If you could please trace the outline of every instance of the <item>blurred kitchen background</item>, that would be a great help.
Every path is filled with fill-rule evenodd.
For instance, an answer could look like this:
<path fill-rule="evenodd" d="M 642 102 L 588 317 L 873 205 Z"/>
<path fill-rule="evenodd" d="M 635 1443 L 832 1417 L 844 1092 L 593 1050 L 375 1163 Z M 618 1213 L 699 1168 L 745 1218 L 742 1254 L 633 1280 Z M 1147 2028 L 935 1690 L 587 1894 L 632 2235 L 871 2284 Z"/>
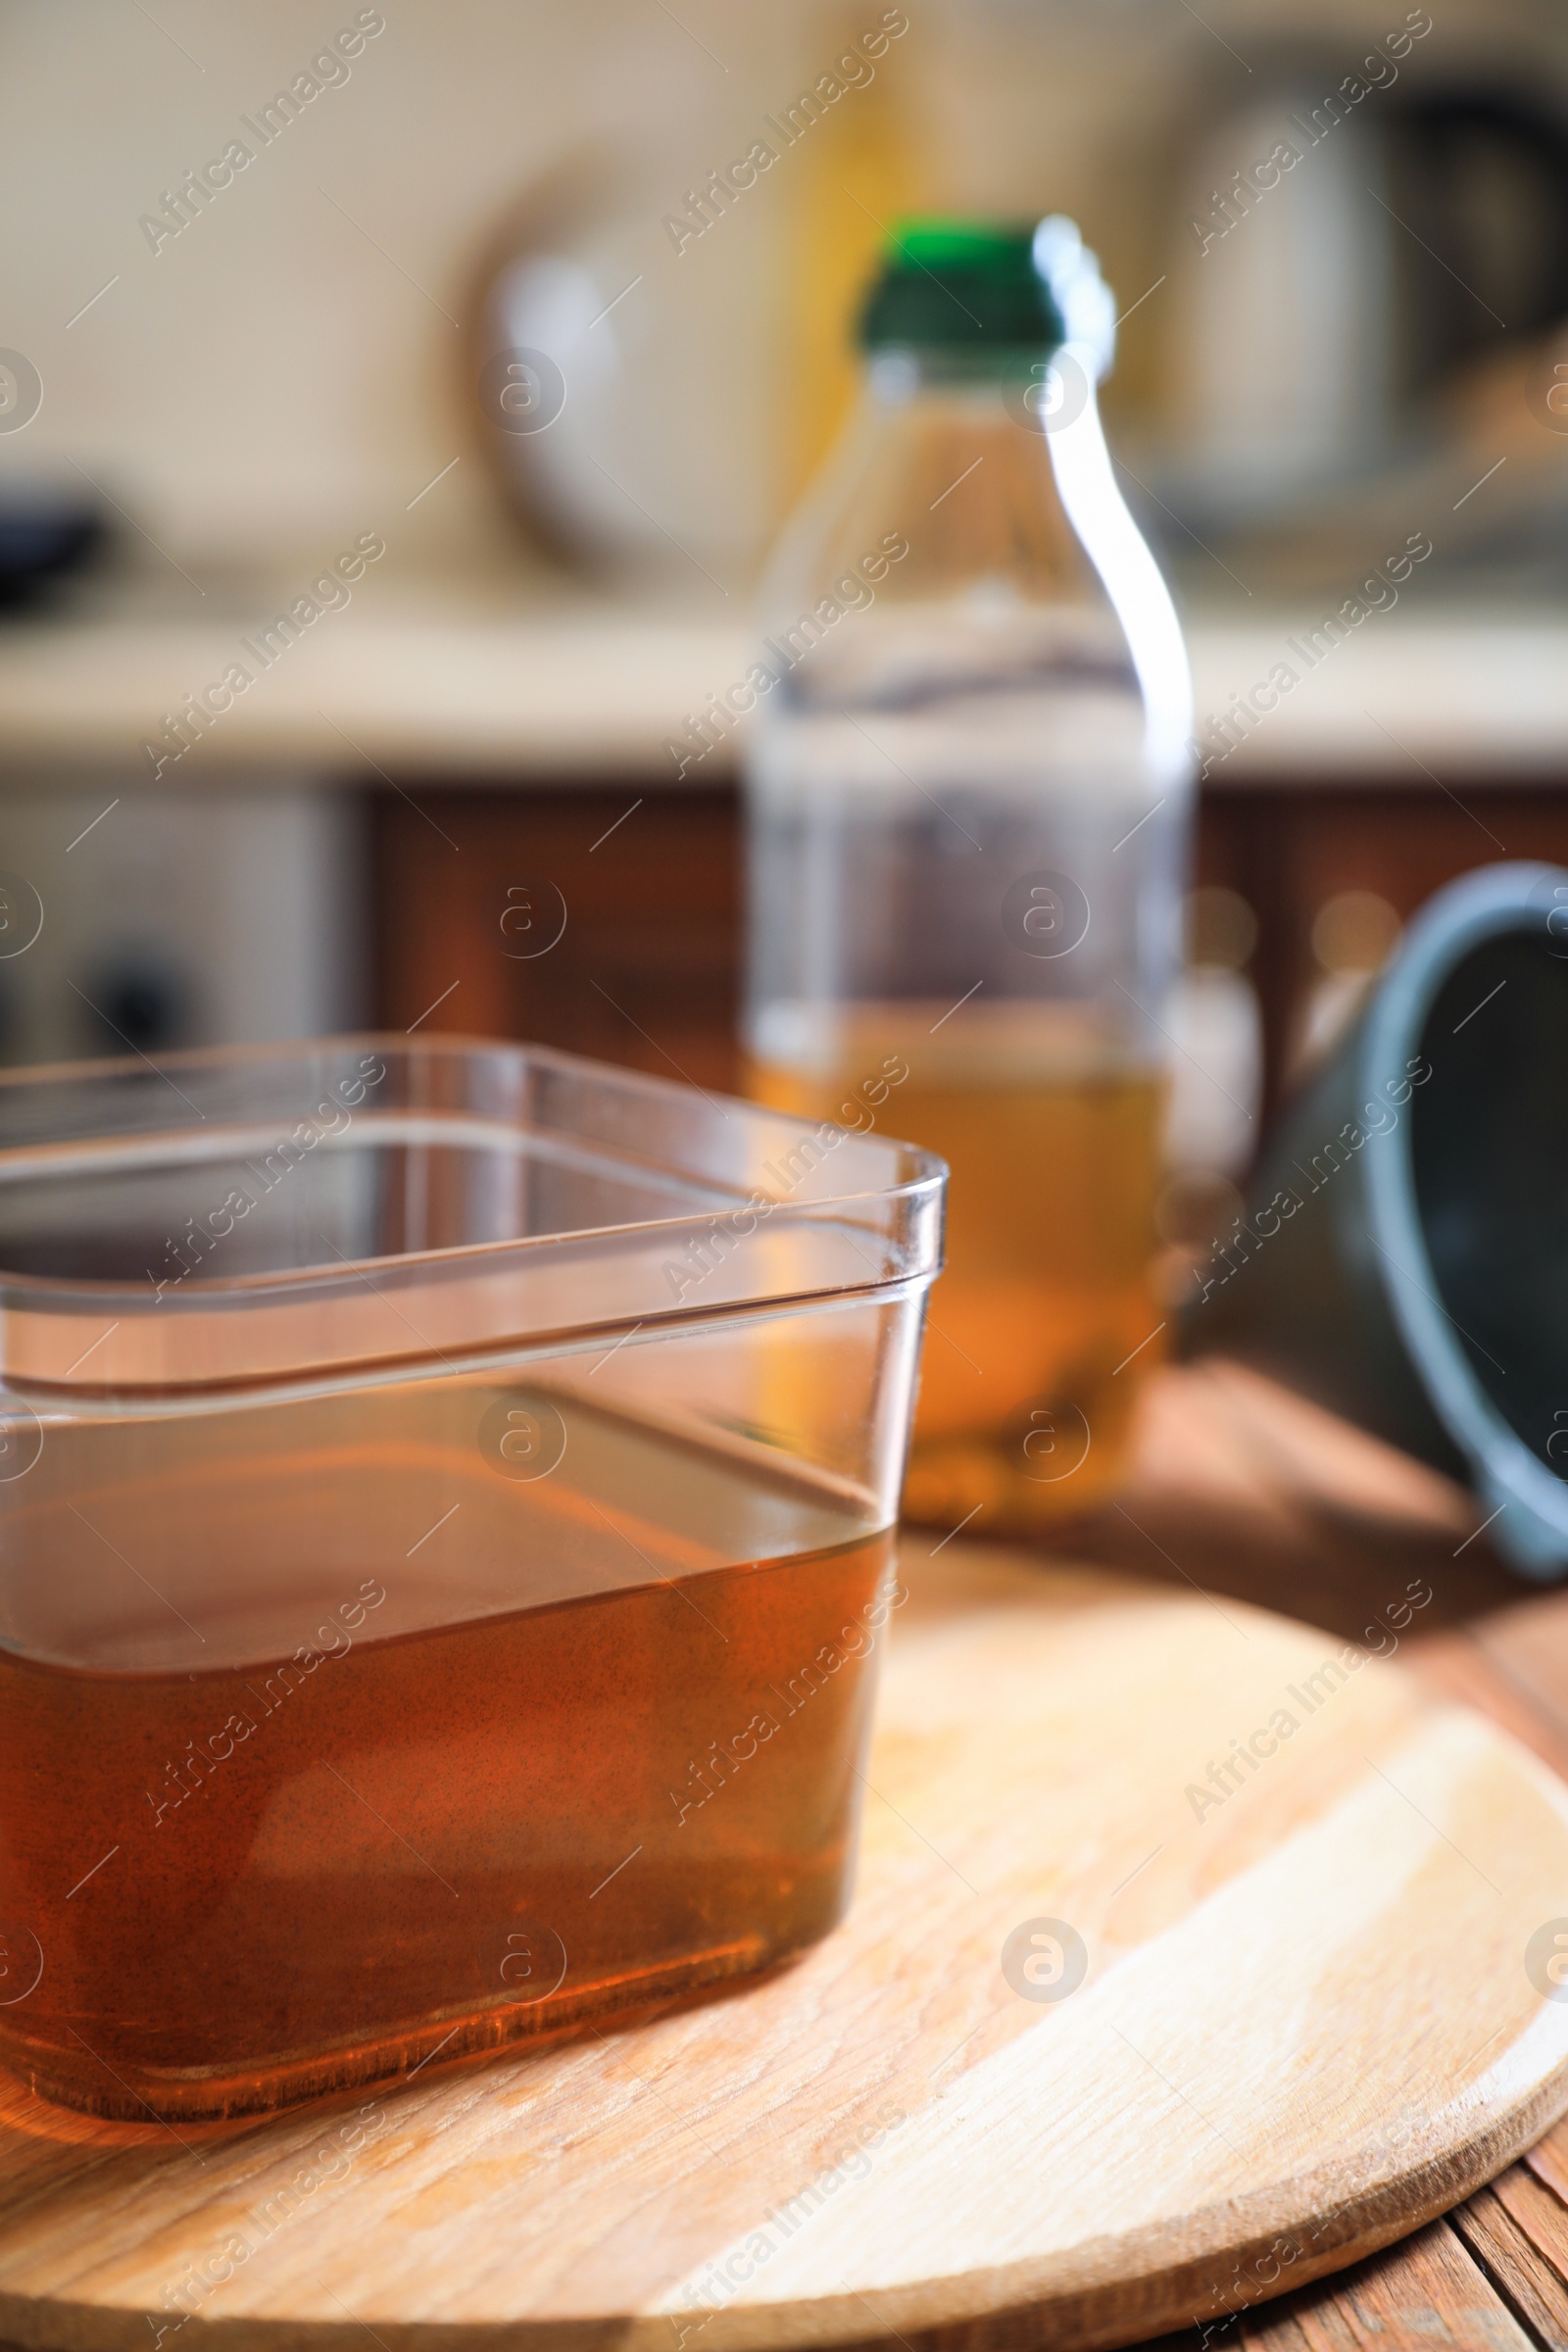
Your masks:
<path fill-rule="evenodd" d="M 678 773 L 688 721 L 743 669 L 760 557 L 838 428 L 853 387 L 849 321 L 886 225 L 909 211 L 1073 215 L 1101 256 L 1124 313 L 1106 417 L 1130 501 L 1174 576 L 1192 640 L 1206 765 L 1178 1045 L 1168 1239 L 1211 1230 L 1272 1103 L 1336 1035 L 1415 906 L 1446 877 L 1499 856 L 1568 858 L 1568 14 L 1539 0 L 988 0 L 600 1 L 568 11 L 528 0 L 7 1 L 0 8 L 0 1058 L 18 1061 L 377 1025 L 526 1035 L 717 1086 L 734 1081 L 739 888 L 735 751 L 727 740 Z"/>

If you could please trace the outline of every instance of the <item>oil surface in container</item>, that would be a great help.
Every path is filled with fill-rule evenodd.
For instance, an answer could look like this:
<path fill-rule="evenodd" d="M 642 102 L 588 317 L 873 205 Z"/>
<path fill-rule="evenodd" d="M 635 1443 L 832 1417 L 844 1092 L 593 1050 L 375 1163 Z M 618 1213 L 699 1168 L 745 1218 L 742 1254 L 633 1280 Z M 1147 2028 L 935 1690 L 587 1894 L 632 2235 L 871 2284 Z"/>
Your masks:
<path fill-rule="evenodd" d="M 224 1456 L 210 1418 L 184 1463 L 74 1490 L 80 1506 L 41 1496 L 10 1542 L 60 1546 L 62 1575 L 0 1647 L 0 2056 L 48 2096 L 126 2118 L 235 2113 L 540 2032 L 773 1961 L 825 1933 L 846 1902 L 873 1669 L 890 1601 L 891 1536 L 849 1527 L 843 1505 L 570 1403 L 571 1452 L 553 1476 L 514 1485 L 428 1437 L 441 1383 L 399 1399 L 409 1436 L 387 1443 L 387 1395 L 372 1398 L 375 1440 L 353 1440 L 351 1402 L 317 1408 L 318 1444 L 291 1451 L 236 1422 Z"/>

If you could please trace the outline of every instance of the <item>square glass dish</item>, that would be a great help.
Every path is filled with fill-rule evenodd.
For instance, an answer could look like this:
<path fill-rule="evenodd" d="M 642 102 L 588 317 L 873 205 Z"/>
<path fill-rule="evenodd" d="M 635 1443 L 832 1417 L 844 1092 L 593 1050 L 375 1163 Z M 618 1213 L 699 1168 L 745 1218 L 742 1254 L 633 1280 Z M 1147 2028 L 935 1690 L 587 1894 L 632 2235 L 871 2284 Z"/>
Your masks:
<path fill-rule="evenodd" d="M 45 2096 L 124 2119 L 212 2117 L 255 2110 L 567 2026 L 774 1962 L 826 1933 L 845 1907 L 926 1292 L 941 1259 L 942 1163 L 868 1130 L 802 1124 L 740 1102 L 528 1047 L 373 1037 L 0 1076 L 0 2059 Z"/>

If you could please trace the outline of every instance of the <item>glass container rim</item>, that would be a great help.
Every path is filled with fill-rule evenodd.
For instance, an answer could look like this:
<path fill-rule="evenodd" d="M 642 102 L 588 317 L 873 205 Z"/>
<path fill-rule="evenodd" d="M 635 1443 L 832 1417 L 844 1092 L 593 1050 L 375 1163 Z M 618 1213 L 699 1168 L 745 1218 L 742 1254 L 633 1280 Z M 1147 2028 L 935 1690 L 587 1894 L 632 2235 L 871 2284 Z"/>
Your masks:
<path fill-rule="evenodd" d="M 938 1270 L 944 1162 L 879 1130 L 802 1120 L 756 1103 L 544 1046 L 444 1033 L 428 1039 L 367 1031 L 318 1039 L 189 1049 L 149 1063 L 123 1055 L 0 1070 L 0 1185 L 105 1166 L 122 1145 L 147 1165 L 196 1168 L 221 1155 L 222 1123 L 206 1131 L 206 1115 L 177 1081 L 243 1081 L 270 1068 L 316 1083 L 334 1058 L 357 1053 L 405 1075 L 497 1070 L 520 1100 L 509 1111 L 448 1100 L 356 1106 L 344 1128 L 318 1139 L 328 1152 L 400 1119 L 452 1120 L 479 1118 L 520 1157 L 539 1156 L 538 1139 L 592 1154 L 598 1169 L 670 1194 L 669 1211 L 368 1254 L 318 1254 L 297 1265 L 194 1277 L 167 1298 L 134 1280 L 8 1270 L 0 1242 L 0 1381 L 13 1388 L 136 1390 L 295 1376 L 348 1365 L 519 1346 L 690 1321 L 694 1307 L 725 1313 L 895 1289 Z M 681 1251 L 702 1250 L 727 1224 L 721 1280 L 705 1276 L 699 1298 L 655 1277 Z M 86 1096 L 69 1134 L 15 1134 L 23 1104 L 45 1110 L 50 1088 Z M 561 1123 L 541 1120 L 526 1094 L 541 1076 L 562 1087 Z M 740 1246 L 764 1225 L 807 1252 L 749 1250 Z M 397 1299 L 414 1302 L 440 1327 L 427 1338 L 403 1316 Z M 318 1309 L 329 1325 L 300 1346 L 299 1318 Z M 170 1114 L 127 1121 L 172 1087 Z M 852 1258 L 832 1279 L 815 1257 L 838 1257 L 841 1239 Z M 586 1132 L 591 1104 L 606 1112 L 611 1134 Z M 562 1299 L 579 1287 L 584 1312 L 563 1318 Z M 129 1087 L 114 1119 L 107 1089 Z M 96 1089 L 105 1088 L 103 1116 L 88 1115 Z M 636 1151 L 639 1119 L 649 1131 L 645 1155 Z M 246 1123 L 266 1125 L 266 1103 Z"/>

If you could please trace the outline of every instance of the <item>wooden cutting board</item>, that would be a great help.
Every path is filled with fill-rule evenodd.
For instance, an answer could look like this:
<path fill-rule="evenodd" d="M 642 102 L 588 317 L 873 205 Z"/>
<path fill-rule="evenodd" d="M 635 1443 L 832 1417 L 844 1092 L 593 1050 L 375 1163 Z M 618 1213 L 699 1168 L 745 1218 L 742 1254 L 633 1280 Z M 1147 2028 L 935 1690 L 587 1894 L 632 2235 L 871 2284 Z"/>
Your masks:
<path fill-rule="evenodd" d="M 0 2333 L 27 2345 L 150 2352 L 217 2332 L 233 2352 L 380 2344 L 384 2352 L 476 2352 L 499 2329 L 509 2344 L 677 2352 L 943 2336 L 969 2347 L 1111 2345 L 1257 2303 L 1406 2231 L 1499 2170 L 1568 2104 L 1568 2006 L 1546 1966 L 1568 1943 L 1568 1790 L 1502 1733 L 1332 1638 L 1242 1606 L 950 1544 L 932 1562 L 909 1541 L 868 1783 L 859 1891 L 848 1924 L 792 1969 L 636 2026 L 490 2060 L 257 2125 L 181 2131 L 102 2124 L 53 2111 L 12 2082 L 0 2100 Z M 1368 1615 L 1370 1647 L 1408 1639 L 1393 1575 Z"/>

